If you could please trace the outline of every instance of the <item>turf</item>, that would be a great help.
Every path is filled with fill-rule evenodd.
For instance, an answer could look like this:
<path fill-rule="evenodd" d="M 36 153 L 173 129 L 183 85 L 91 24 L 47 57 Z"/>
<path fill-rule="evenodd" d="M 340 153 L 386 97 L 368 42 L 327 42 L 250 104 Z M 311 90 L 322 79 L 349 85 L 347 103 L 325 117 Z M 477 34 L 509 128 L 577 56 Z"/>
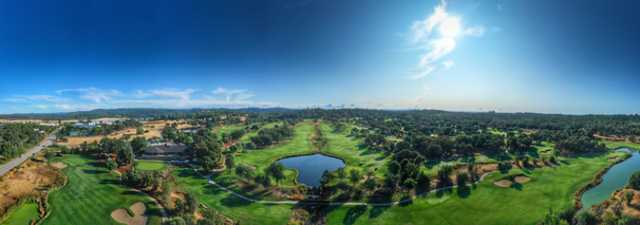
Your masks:
<path fill-rule="evenodd" d="M 31 222 L 36 220 L 39 218 L 38 207 L 36 203 L 32 201 L 28 201 L 23 203 L 16 208 L 11 211 L 4 221 L 0 225 L 26 225 L 31 224 Z"/>
<path fill-rule="evenodd" d="M 162 170 L 166 168 L 166 165 L 164 161 L 156 160 L 137 160 L 136 163 L 136 169 L 141 170 L 151 171 L 158 170 L 156 171 Z"/>
<path fill-rule="evenodd" d="M 190 169 L 181 168 L 174 171 L 177 182 L 182 189 L 194 195 L 202 203 L 217 210 L 226 216 L 231 218 L 235 221 L 240 221 L 241 224 L 250 225 L 278 225 L 287 224 L 291 211 L 292 205 L 265 205 L 247 202 L 217 188 L 208 184 L 206 179 L 193 173 Z"/>
<path fill-rule="evenodd" d="M 66 155 L 62 158 L 55 159 L 64 162 L 67 166 L 63 172 L 68 178 L 68 183 L 60 189 L 52 192 L 49 197 L 50 210 L 50 214 L 42 224 L 50 224 L 54 225 L 67 224 L 87 224 L 118 225 L 110 216 L 111 212 L 118 208 L 126 208 L 136 202 L 144 202 L 147 206 L 147 212 L 150 217 L 149 225 L 160 225 L 159 211 L 147 195 L 139 192 L 135 192 L 120 185 L 117 176 L 111 173 L 102 167 L 93 160 L 85 156 L 79 155 Z"/>
<path fill-rule="evenodd" d="M 612 141 L 602 140 L 604 141 L 600 141 L 605 144 L 607 148 L 612 149 L 617 149 L 627 147 L 625 148 L 630 148 L 638 150 L 640 150 L 640 144 L 622 141 Z"/>
<path fill-rule="evenodd" d="M 568 159 L 560 166 L 552 168 L 544 168 L 531 171 L 524 171 L 533 179 L 529 182 L 517 188 L 500 188 L 493 185 L 494 181 L 505 175 L 495 173 L 490 175 L 467 195 L 459 195 L 455 192 L 440 194 L 434 194 L 416 199 L 410 204 L 402 206 L 370 208 L 344 206 L 329 210 L 328 224 L 365 224 L 369 225 L 382 224 L 422 224 L 439 225 L 462 224 L 472 225 L 476 224 L 509 225 L 515 224 L 526 225 L 534 225 L 543 218 L 550 208 L 556 211 L 564 210 L 572 206 L 575 192 L 593 179 L 594 174 L 609 164 L 608 155 L 591 157 L 583 157 Z"/>

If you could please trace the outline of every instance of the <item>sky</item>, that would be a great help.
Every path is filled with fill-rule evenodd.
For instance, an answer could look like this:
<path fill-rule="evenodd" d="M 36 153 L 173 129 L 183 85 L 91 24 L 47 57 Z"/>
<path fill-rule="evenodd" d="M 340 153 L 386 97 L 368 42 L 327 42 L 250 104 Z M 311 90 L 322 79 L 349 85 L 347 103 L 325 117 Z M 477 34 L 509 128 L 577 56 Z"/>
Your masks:
<path fill-rule="evenodd" d="M 267 0 L 253 1 L 193 0 L 189 1 L 143 0 L 138 1 L 58 0 L 0 1 L 0 113 L 66 112 L 102 108 L 197 108 L 284 107 L 295 108 L 318 107 L 352 107 L 386 109 L 437 109 L 459 111 L 529 112 L 580 114 L 640 114 L 640 15 L 636 11 L 640 4 L 635 1 L 610 1 L 588 0 L 563 1 L 487 0 L 412 1 L 352 0 L 338 1 L 304 0 Z"/>

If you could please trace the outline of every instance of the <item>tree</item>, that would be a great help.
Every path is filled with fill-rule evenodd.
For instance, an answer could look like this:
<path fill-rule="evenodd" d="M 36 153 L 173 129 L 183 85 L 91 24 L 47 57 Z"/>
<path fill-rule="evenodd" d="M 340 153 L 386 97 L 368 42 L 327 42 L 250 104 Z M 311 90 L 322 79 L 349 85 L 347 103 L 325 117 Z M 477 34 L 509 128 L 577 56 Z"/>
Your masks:
<path fill-rule="evenodd" d="M 137 135 L 141 135 L 144 134 L 145 131 L 143 127 L 142 126 L 138 126 L 136 129 L 136 133 Z"/>
<path fill-rule="evenodd" d="M 285 178 L 284 171 L 284 166 L 280 163 L 276 163 L 278 162 L 271 164 L 267 169 L 267 174 L 269 174 L 275 178 L 277 182 Z"/>
<path fill-rule="evenodd" d="M 629 179 L 628 186 L 636 190 L 640 190 L 640 172 L 635 172 Z"/>
<path fill-rule="evenodd" d="M 131 140 L 130 144 L 134 153 L 134 154 L 138 155 L 143 153 L 145 151 L 149 144 L 145 137 L 141 136 L 139 137 L 135 137 Z"/>
<path fill-rule="evenodd" d="M 417 182 L 417 186 L 426 190 L 429 190 L 431 185 L 431 180 L 429 176 L 423 172 L 420 172 L 418 175 Z"/>
<path fill-rule="evenodd" d="M 453 171 L 453 167 L 450 165 L 444 165 L 438 170 L 437 174 L 439 181 L 438 185 L 442 187 L 450 186 L 452 183 L 450 176 Z"/>
<path fill-rule="evenodd" d="M 116 162 L 117 162 L 119 166 L 123 166 L 131 164 L 133 162 L 134 156 L 133 151 L 131 145 L 127 142 L 123 140 L 118 140 L 114 142 L 114 149 L 116 152 Z"/>
<path fill-rule="evenodd" d="M 362 177 L 359 171 L 354 169 L 350 170 L 350 181 L 355 185 L 361 178 Z"/>
<path fill-rule="evenodd" d="M 112 170 L 116 168 L 117 168 L 118 164 L 113 160 L 110 158 L 108 158 L 105 164 L 106 168 L 110 170 Z"/>

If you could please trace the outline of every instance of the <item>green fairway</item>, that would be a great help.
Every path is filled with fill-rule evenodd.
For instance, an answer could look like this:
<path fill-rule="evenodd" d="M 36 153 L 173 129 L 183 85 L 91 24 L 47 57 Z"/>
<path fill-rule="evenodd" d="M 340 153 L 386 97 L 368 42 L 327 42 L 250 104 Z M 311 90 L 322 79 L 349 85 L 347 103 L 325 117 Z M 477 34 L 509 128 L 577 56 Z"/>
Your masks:
<path fill-rule="evenodd" d="M 0 225 L 29 225 L 32 221 L 36 221 L 39 217 L 38 206 L 34 201 L 28 201 L 21 204 L 14 209 L 10 211 L 8 215 L 5 220 Z"/>
<path fill-rule="evenodd" d="M 147 212 L 150 217 L 148 224 L 155 225 L 160 224 L 159 210 L 146 194 L 133 191 L 120 185 L 117 177 L 88 157 L 80 155 L 65 155 L 64 157 L 55 159 L 68 165 L 63 172 L 68 178 L 68 183 L 60 189 L 52 192 L 49 197 L 50 210 L 50 214 L 43 224 L 50 224 L 54 225 L 69 224 L 77 225 L 84 224 L 117 225 L 118 223 L 113 220 L 110 215 L 112 211 L 118 208 L 126 208 L 136 202 L 144 202 L 147 207 Z"/>
<path fill-rule="evenodd" d="M 625 147 L 630 148 L 637 149 L 635 150 L 640 150 L 640 144 L 633 143 L 624 141 L 608 141 L 604 140 L 600 142 L 604 143 L 609 149 L 617 149 Z"/>
<path fill-rule="evenodd" d="M 177 169 L 175 172 L 176 181 L 182 189 L 196 196 L 197 199 L 208 206 L 214 208 L 226 216 L 230 217 L 235 221 L 239 221 L 243 224 L 250 225 L 279 225 L 286 224 L 291 213 L 292 205 L 265 205 L 248 202 L 232 195 L 213 186 L 208 184 L 206 179 L 193 173 L 190 169 Z"/>
<path fill-rule="evenodd" d="M 164 161 L 156 160 L 137 160 L 136 162 L 136 166 L 135 168 L 139 170 L 143 170 L 152 171 L 156 170 L 157 171 L 165 169 L 167 166 L 165 162 Z"/>
<path fill-rule="evenodd" d="M 411 204 L 403 206 L 369 208 L 344 206 L 331 209 L 328 216 L 328 224 L 419 224 L 440 225 L 461 224 L 472 225 L 476 224 L 509 225 L 517 224 L 522 225 L 533 225 L 541 220 L 551 207 L 555 211 L 563 210 L 572 206 L 574 199 L 574 194 L 578 189 L 591 181 L 596 173 L 609 164 L 608 157 L 615 153 L 593 157 L 581 157 L 568 159 L 558 167 L 537 169 L 527 174 L 532 178 L 531 182 L 524 184 L 519 188 L 498 188 L 492 183 L 504 175 L 496 173 L 491 174 L 466 196 L 459 196 L 454 192 L 440 195 L 432 194 L 426 197 L 420 197 Z"/>

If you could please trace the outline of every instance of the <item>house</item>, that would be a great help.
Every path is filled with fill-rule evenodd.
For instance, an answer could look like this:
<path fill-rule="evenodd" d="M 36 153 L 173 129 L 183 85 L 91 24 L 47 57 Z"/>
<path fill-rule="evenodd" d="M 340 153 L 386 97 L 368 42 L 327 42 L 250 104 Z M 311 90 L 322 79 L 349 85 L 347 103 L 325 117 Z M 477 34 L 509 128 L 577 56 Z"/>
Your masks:
<path fill-rule="evenodd" d="M 187 146 L 183 144 L 178 144 L 171 142 L 166 142 L 162 143 L 152 143 L 144 152 L 139 158 L 142 159 L 160 160 L 173 161 L 182 161 L 187 158 L 185 153 Z"/>

